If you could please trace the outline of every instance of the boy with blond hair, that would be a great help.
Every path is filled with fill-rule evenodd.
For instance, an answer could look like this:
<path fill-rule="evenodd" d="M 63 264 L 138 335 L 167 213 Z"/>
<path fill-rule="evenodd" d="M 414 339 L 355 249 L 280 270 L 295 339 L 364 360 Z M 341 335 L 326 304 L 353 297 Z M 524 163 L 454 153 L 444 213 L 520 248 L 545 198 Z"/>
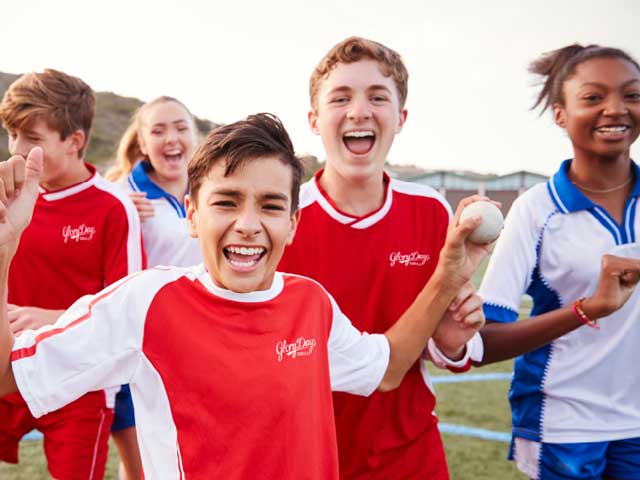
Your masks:
<path fill-rule="evenodd" d="M 10 86 L 0 104 L 0 118 L 9 135 L 9 149 L 12 155 L 25 157 L 36 146 L 44 152 L 44 166 L 37 185 L 33 220 L 23 233 L 8 273 L 8 326 L 12 335 L 19 338 L 35 329 L 53 324 L 64 310 L 82 296 L 95 293 L 128 274 L 141 269 L 143 260 L 139 220 L 133 205 L 124 193 L 101 177 L 84 159 L 95 108 L 95 97 L 90 87 L 80 79 L 48 68 L 45 72 L 24 74 Z M 59 480 L 102 478 L 107 457 L 109 431 L 113 418 L 113 394 L 118 389 L 114 383 L 108 391 L 96 389 L 83 395 L 64 407 L 38 418 L 33 417 L 20 393 L 0 397 L 0 460 L 17 464 L 19 442 L 22 436 L 36 428 L 44 434 L 44 448 L 50 474 Z M 0 198 L 10 197 L 13 179 L 9 178 L 0 194 Z M 69 355 L 80 346 L 69 344 Z M 5 172 L 9 163 L 3 161 L 2 166 Z"/>
<path fill-rule="evenodd" d="M 260 114 L 212 131 L 189 163 L 188 227 L 199 240 L 205 264 L 190 268 L 160 267 L 129 276 L 94 296 L 82 297 L 54 325 L 13 338 L 9 328 L 6 300 L 6 281 L 11 260 L 35 203 L 42 166 L 41 149 L 33 148 L 26 159 L 18 155 L 0 165 L 0 179 L 6 187 L 0 194 L 0 395 L 19 389 L 36 417 L 62 406 L 90 390 L 126 383 L 131 385 L 144 470 L 146 478 L 244 478 L 336 480 L 339 473 L 330 389 L 365 395 L 395 388 L 419 355 L 451 301 L 487 251 L 465 240 L 480 221 L 476 217 L 458 223 L 459 209 L 433 275 L 401 318 L 383 334 L 363 334 L 354 328 L 324 287 L 305 277 L 275 272 L 285 247 L 293 239 L 300 216 L 298 198 L 302 167 L 284 127 L 274 116 Z"/>
<path fill-rule="evenodd" d="M 450 221 L 451 209 L 442 196 L 429 187 L 391 179 L 384 171 L 384 164 L 396 134 L 400 132 L 407 118 L 408 73 L 400 56 L 383 44 L 352 36 L 333 47 L 318 64 L 311 77 L 309 88 L 311 107 L 308 117 L 312 131 L 320 136 L 326 153 L 326 166 L 301 188 L 301 219 L 295 241 L 286 249 L 279 270 L 310 276 L 325 286 L 358 329 L 373 332 L 383 332 L 390 328 L 434 274 Z M 376 392 L 366 398 L 337 392 L 334 397 L 341 479 L 448 479 L 448 469 L 434 411 L 435 399 L 424 363 L 415 361 L 397 390 L 386 392 Z M 480 343 L 474 333 L 482 324 L 481 300 L 467 283 L 461 290 L 427 348 L 433 360 L 456 371 L 468 369 L 472 357 L 478 358 Z"/>

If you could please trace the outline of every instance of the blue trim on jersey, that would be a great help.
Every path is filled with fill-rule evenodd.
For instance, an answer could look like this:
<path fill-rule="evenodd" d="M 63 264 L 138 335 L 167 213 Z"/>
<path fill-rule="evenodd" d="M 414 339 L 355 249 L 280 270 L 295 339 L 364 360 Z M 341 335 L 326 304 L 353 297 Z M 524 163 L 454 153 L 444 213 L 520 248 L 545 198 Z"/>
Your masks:
<path fill-rule="evenodd" d="M 559 169 L 547 183 L 548 191 L 553 202 L 562 213 L 570 213 L 582 210 L 588 210 L 598 222 L 606 228 L 612 235 L 617 245 L 628 243 L 635 241 L 634 223 L 637 197 L 640 196 L 640 167 L 632 161 L 631 165 L 635 180 L 632 191 L 625 205 L 623 216 L 623 225 L 619 225 L 606 211 L 587 198 L 571 181 L 568 176 L 568 172 L 572 159 L 564 160 Z"/>
<path fill-rule="evenodd" d="M 514 435 L 536 441 L 540 441 L 545 401 L 542 388 L 546 375 L 552 351 L 552 342 L 540 348 L 516 358 L 514 366 L 514 374 L 509 394 L 512 411 L 512 422 Z M 532 275 L 532 281 L 526 293 L 532 297 L 533 305 L 531 316 L 539 315 L 561 307 L 560 295 L 546 283 L 541 274 L 539 265 L 537 262 Z M 536 249 L 537 258 L 539 259 L 542 237 L 540 237 Z"/>
<path fill-rule="evenodd" d="M 186 212 L 183 203 L 157 185 L 149 178 L 148 173 L 152 168 L 149 162 L 140 160 L 132 170 L 127 180 L 130 186 L 136 191 L 142 191 L 147 193 L 147 199 L 158 199 L 165 198 L 174 209 L 180 218 L 186 218 Z"/>
<path fill-rule="evenodd" d="M 508 323 L 516 321 L 518 317 L 518 312 L 512 309 L 507 307 L 489 303 L 483 303 L 483 311 L 486 319 L 492 321 Z"/>
<path fill-rule="evenodd" d="M 625 229 L 627 236 L 627 243 L 635 243 L 636 239 L 634 225 L 634 221 L 636 214 L 637 201 L 637 197 L 633 197 L 628 199 L 625 208 Z"/>

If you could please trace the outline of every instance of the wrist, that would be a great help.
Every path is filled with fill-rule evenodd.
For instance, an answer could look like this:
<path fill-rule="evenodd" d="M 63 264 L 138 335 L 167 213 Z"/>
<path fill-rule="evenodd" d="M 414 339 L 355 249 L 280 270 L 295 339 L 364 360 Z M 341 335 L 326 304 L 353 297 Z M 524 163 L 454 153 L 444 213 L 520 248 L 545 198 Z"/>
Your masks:
<path fill-rule="evenodd" d="M 588 297 L 581 301 L 580 305 L 583 311 L 589 319 L 594 320 L 594 321 L 610 314 L 605 307 L 597 300 L 592 297 Z"/>
<path fill-rule="evenodd" d="M 461 360 L 465 357 L 466 351 L 466 344 L 454 349 L 444 347 L 437 344 L 436 341 L 436 346 L 445 357 L 450 360 L 456 362 Z"/>

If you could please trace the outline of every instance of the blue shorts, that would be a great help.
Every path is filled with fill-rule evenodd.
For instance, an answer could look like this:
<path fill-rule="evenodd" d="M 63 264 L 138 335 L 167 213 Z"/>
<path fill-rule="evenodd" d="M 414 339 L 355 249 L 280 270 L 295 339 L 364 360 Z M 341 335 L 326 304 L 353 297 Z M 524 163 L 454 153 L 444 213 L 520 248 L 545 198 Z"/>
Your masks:
<path fill-rule="evenodd" d="M 555 444 L 551 443 L 540 443 L 516 437 L 512 442 L 509 458 L 516 461 L 519 469 L 531 478 L 547 480 L 600 480 L 603 476 L 615 479 L 634 480 L 640 480 L 640 438 L 624 439 L 615 441 Z"/>
<path fill-rule="evenodd" d="M 117 394 L 115 399 L 114 416 L 114 420 L 111 429 L 112 432 L 118 431 L 135 426 L 134 408 L 130 391 L 129 385 L 123 385 Z"/>

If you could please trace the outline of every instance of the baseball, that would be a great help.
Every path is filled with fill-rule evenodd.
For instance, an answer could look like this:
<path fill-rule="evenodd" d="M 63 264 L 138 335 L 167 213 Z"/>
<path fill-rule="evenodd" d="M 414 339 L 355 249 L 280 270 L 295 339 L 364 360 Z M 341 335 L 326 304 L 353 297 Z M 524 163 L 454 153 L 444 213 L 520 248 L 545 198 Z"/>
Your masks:
<path fill-rule="evenodd" d="M 503 226 L 504 218 L 499 208 L 491 202 L 485 201 L 477 201 L 465 207 L 460 216 L 460 221 L 473 216 L 479 216 L 483 219 L 481 223 L 469 236 L 469 240 L 478 244 L 485 244 L 493 241 L 498 237 Z"/>

